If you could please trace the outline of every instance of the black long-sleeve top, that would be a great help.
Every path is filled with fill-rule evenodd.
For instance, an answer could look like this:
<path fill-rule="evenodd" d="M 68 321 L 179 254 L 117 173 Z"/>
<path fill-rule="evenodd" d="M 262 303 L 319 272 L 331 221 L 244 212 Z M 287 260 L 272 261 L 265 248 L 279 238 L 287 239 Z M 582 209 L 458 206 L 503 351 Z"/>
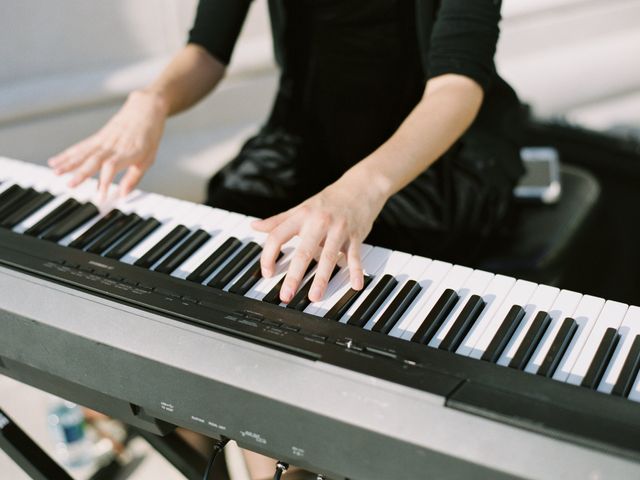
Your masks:
<path fill-rule="evenodd" d="M 485 94 L 482 108 L 474 123 L 474 128 L 480 128 L 503 137 L 518 138 L 521 111 L 519 102 L 514 92 L 497 74 L 494 64 L 494 57 L 499 34 L 501 0 L 398 0 L 398 4 L 411 4 L 415 18 L 415 36 L 419 58 L 422 69 L 422 81 L 448 73 L 459 74 L 471 78 L 481 86 Z M 189 42 L 201 45 L 224 64 L 228 63 L 249 7 L 252 0 L 200 0 L 194 25 L 189 36 Z M 290 53 L 287 42 L 291 42 L 290 23 L 298 21 L 291 12 L 304 0 L 269 0 L 269 4 L 276 60 L 285 78 L 296 62 Z M 344 0 L 340 6 L 343 14 L 348 15 L 351 5 L 349 0 Z M 505 168 L 512 168 L 514 177 L 520 174 L 520 165 L 506 163 Z M 318 4 L 333 2 L 339 4 L 336 0 L 313 0 Z"/>

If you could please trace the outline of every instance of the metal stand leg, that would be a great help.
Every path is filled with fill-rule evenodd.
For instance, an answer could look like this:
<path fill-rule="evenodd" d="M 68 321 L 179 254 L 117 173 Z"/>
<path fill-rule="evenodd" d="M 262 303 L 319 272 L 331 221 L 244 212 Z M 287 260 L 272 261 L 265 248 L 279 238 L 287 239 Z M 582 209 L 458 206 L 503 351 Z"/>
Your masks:
<path fill-rule="evenodd" d="M 161 455 L 189 480 L 201 480 L 206 467 L 208 459 L 204 457 L 183 439 L 176 432 L 172 432 L 164 436 L 159 436 L 142 430 L 136 429 L 136 433 L 142 437 Z M 223 459 L 221 458 L 216 461 L 216 470 L 220 470 L 211 478 L 225 478 L 222 467 Z"/>
<path fill-rule="evenodd" d="M 0 449 L 4 450 L 12 460 L 26 472 L 31 477 L 35 480 L 74 480 L 65 471 L 34 442 L 31 438 L 0 409 Z"/>

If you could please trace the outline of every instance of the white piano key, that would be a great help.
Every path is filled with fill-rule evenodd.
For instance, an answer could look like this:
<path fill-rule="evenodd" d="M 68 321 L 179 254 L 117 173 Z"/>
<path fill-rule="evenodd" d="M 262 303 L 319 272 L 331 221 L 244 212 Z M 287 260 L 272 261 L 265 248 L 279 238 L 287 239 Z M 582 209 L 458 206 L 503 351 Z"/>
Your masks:
<path fill-rule="evenodd" d="M 414 314 L 409 327 L 402 333 L 402 338 L 410 340 L 413 335 L 419 328 L 425 318 L 433 308 L 445 290 L 450 289 L 457 291 L 463 286 L 466 281 L 471 275 L 473 271 L 471 268 L 458 265 L 454 265 L 446 274 L 446 275 L 433 291 L 428 300 L 420 305 L 420 311 Z"/>
<path fill-rule="evenodd" d="M 5 167 L 0 174 L 2 179 L 12 183 L 19 183 L 32 178 L 39 176 L 39 167 L 33 164 L 26 162 L 16 162 L 8 161 Z"/>
<path fill-rule="evenodd" d="M 597 320 L 590 331 L 574 365 L 566 381 L 571 384 L 579 385 L 582 381 L 588 370 L 592 360 L 601 342 L 607 328 L 611 327 L 618 329 L 628 309 L 628 305 L 622 303 L 608 300 L 605 304 Z"/>
<path fill-rule="evenodd" d="M 527 373 L 536 373 L 540 367 L 554 340 L 565 318 L 572 316 L 580 302 L 582 295 L 576 292 L 567 290 L 562 290 L 548 312 L 551 322 L 532 357 L 525 369 Z"/>
<path fill-rule="evenodd" d="M 481 296 L 485 303 L 485 307 L 465 339 L 456 352 L 461 355 L 468 356 L 470 355 L 474 347 L 486 329 L 491 324 L 496 313 L 508 297 L 508 295 L 516 282 L 514 278 L 502 275 L 495 275 Z"/>
<path fill-rule="evenodd" d="M 205 229 L 213 236 L 208 241 L 172 273 L 172 277 L 185 278 L 195 270 L 217 249 L 230 237 L 233 237 L 236 229 L 244 222 L 246 222 L 246 216 L 240 214 L 229 212 L 227 216 L 221 217 L 220 221 L 214 226 L 208 226 Z"/>
<path fill-rule="evenodd" d="M 276 262 L 274 274 L 268 278 L 261 277 L 259 281 L 244 295 L 249 298 L 261 299 L 275 287 L 275 286 L 287 272 L 294 253 L 297 242 L 293 242 L 299 238 L 295 237 L 281 248 L 282 255 L 280 259 Z"/>
<path fill-rule="evenodd" d="M 149 268 L 152 270 L 163 262 L 169 257 L 175 253 L 194 231 L 198 229 L 202 222 L 202 217 L 208 214 L 209 207 L 199 204 L 192 204 L 192 208 L 187 210 L 184 215 L 175 218 L 174 226 L 181 225 L 187 228 L 191 232 L 178 242 L 161 257 Z"/>
<path fill-rule="evenodd" d="M 73 198 L 81 202 L 89 201 L 95 193 L 96 186 L 95 181 L 89 180 L 75 189 L 69 189 L 62 185 L 62 181 L 59 177 L 54 179 L 54 183 L 50 186 L 54 187 L 48 190 L 52 193 L 57 193 L 58 196 L 34 213 L 14 227 L 13 230 L 18 233 L 22 233 L 35 224 L 54 210 L 60 205 L 70 198 Z"/>
<path fill-rule="evenodd" d="M 152 216 L 163 224 L 124 256 L 120 261 L 130 264 L 134 263 L 143 256 L 179 224 L 181 219 L 188 215 L 191 211 L 195 211 L 195 205 L 189 202 L 176 201 L 167 197 L 161 197 L 150 213 Z"/>
<path fill-rule="evenodd" d="M 636 402 L 640 402 L 640 374 L 636 379 L 636 380 L 629 394 L 628 399 Z"/>
<path fill-rule="evenodd" d="M 529 328 L 533 322 L 539 311 L 548 311 L 552 305 L 559 293 L 559 289 L 555 287 L 551 287 L 546 285 L 539 285 L 525 308 L 525 315 L 521 322 L 497 363 L 506 367 L 517 351 Z"/>
<path fill-rule="evenodd" d="M 495 274 L 480 270 L 474 270 L 464 283 L 461 288 L 457 290 L 459 297 L 458 301 L 445 321 L 429 343 L 429 347 L 437 348 L 450 330 L 460 313 L 461 313 L 470 297 L 475 294 L 481 296 L 484 291 L 495 276 Z"/>
<path fill-rule="evenodd" d="M 574 313 L 574 319 L 578 326 L 571 342 L 564 356 L 561 360 L 553 376 L 553 379 L 565 382 L 567 379 L 589 334 L 605 303 L 604 299 L 588 295 L 584 295 Z"/>
<path fill-rule="evenodd" d="M 252 222 L 259 219 L 253 217 L 247 217 L 248 221 L 248 228 L 245 233 L 243 238 L 240 238 L 244 245 L 250 242 L 254 242 L 263 247 L 265 241 L 268 234 L 264 232 L 257 231 L 250 226 Z M 228 291 L 231 286 L 235 283 L 251 268 L 253 264 L 253 259 L 225 286 L 223 290 Z M 260 253 L 257 258 L 259 258 Z"/>
<path fill-rule="evenodd" d="M 228 211 L 211 207 L 203 204 L 201 207 L 203 214 L 198 221 L 194 228 L 204 230 L 213 236 L 213 233 L 221 229 L 221 224 L 223 224 L 231 213 Z"/>
<path fill-rule="evenodd" d="M 24 188 L 32 186 L 39 178 L 37 170 L 32 164 L 25 163 L 15 167 L 7 181 L 0 185 L 0 193 L 13 185 L 17 185 Z"/>
<path fill-rule="evenodd" d="M 117 209 L 126 214 L 134 212 L 144 218 L 146 212 L 151 209 L 159 197 L 158 195 L 150 193 L 146 193 L 139 190 L 136 190 L 124 198 L 118 201 L 112 208 Z M 66 246 L 84 233 L 112 210 L 108 210 L 93 218 L 70 233 L 64 238 L 58 242 L 61 245 Z"/>
<path fill-rule="evenodd" d="M 621 371 L 630 351 L 632 345 L 637 335 L 640 335 L 640 307 L 634 306 L 630 306 L 619 328 L 620 340 L 612 358 L 600 384 L 597 390 L 604 393 L 611 393 L 614 386 L 617 381 Z"/>
<path fill-rule="evenodd" d="M 473 358 L 480 359 L 490 344 L 510 310 L 515 304 L 525 308 L 534 293 L 539 286 L 535 283 L 519 279 L 511 289 L 498 309 L 492 316 L 489 323 L 484 330 L 478 339 L 470 352 L 469 356 Z"/>
<path fill-rule="evenodd" d="M 391 293 L 387 297 L 376 313 L 367 323 L 364 327 L 367 330 L 371 330 L 390 304 L 395 298 L 408 280 L 413 280 L 417 281 L 428 267 L 433 260 L 424 257 L 416 256 L 412 256 L 402 268 L 395 274 L 393 274 L 398 283 Z"/>
<path fill-rule="evenodd" d="M 254 217 L 243 216 L 242 221 L 239 223 L 231 236 L 237 238 L 241 243 L 240 247 L 211 273 L 203 282 L 205 285 L 230 263 L 233 262 L 236 256 L 248 242 L 253 241 L 251 236 L 253 231 L 250 225 L 255 219 Z M 227 285 L 233 284 L 234 280 Z M 245 267 L 244 271 L 248 267 Z"/>
<path fill-rule="evenodd" d="M 396 275 L 407 263 L 412 256 L 408 253 L 396 251 L 392 251 L 386 259 L 380 266 L 374 275 L 373 279 L 367 287 L 359 296 L 352 306 L 351 306 L 340 320 L 341 323 L 347 323 L 351 317 L 365 300 L 381 279 L 385 274 Z"/>
<path fill-rule="evenodd" d="M 327 313 L 331 308 L 351 287 L 348 265 L 344 265 L 329 283 L 323 299 L 321 301 L 310 304 L 305 310 L 306 313 L 312 314 L 321 317 Z M 373 249 L 372 245 L 361 244 L 360 255 L 361 261 L 364 262 L 365 258 Z"/>
<path fill-rule="evenodd" d="M 424 312 L 426 303 L 441 282 L 452 267 L 450 263 L 434 260 L 429 265 L 417 280 L 422 289 L 420 293 L 413 303 L 389 333 L 390 336 L 397 337 L 403 337 L 406 333 L 410 338 L 423 320 L 422 312 Z"/>
<path fill-rule="evenodd" d="M 389 249 L 374 246 L 367 256 L 362 259 L 362 265 L 365 275 L 376 277 L 378 272 L 381 271 L 389 260 L 389 258 L 393 252 Z M 359 305 L 364 297 L 369 294 L 373 287 L 374 281 L 372 281 L 360 294 L 358 298 L 351 307 L 349 311 L 353 312 L 354 305 Z M 330 298 L 338 300 L 350 289 L 350 284 L 345 284 L 333 294 Z M 317 316 L 324 316 L 336 302 L 331 303 L 327 300 L 322 308 L 318 308 L 315 313 Z"/>

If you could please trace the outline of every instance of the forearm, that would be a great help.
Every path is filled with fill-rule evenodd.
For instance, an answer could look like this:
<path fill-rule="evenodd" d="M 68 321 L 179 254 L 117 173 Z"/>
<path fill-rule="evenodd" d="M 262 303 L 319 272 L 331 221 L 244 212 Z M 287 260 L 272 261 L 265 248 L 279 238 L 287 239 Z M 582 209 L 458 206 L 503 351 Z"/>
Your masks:
<path fill-rule="evenodd" d="M 212 91 L 224 75 L 225 66 L 200 46 L 193 44 L 188 44 L 177 54 L 154 82 L 148 87 L 143 89 L 144 92 L 155 94 L 167 115 L 172 115 L 188 109 Z"/>
<path fill-rule="evenodd" d="M 364 186 L 386 199 L 402 189 L 446 152 L 473 122 L 480 108 L 483 97 L 482 89 L 473 80 L 457 75 L 444 75 L 428 81 L 423 98 L 388 141 L 344 174 L 343 180 L 351 184 L 357 183 Z"/>

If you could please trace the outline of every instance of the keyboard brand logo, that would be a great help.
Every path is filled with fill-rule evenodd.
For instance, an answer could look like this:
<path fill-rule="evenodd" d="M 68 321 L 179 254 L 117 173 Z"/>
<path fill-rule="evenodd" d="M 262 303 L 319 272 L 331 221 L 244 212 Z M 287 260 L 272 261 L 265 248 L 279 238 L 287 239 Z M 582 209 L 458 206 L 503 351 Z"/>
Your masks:
<path fill-rule="evenodd" d="M 94 266 L 110 270 L 112 270 L 115 268 L 95 261 L 89 261 L 89 265 L 90 264 Z"/>

